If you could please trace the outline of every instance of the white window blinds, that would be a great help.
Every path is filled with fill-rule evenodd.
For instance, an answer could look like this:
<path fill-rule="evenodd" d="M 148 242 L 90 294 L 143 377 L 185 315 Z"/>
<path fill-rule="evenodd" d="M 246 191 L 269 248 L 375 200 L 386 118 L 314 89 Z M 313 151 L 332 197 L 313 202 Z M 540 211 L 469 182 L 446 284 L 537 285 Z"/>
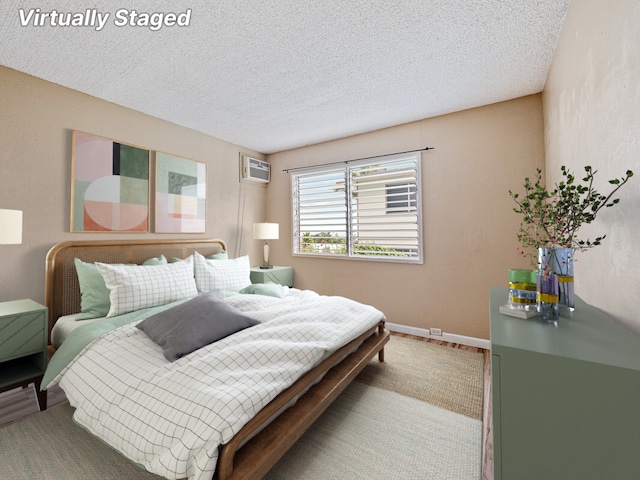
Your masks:
<path fill-rule="evenodd" d="M 341 256 L 365 259 L 418 263 L 422 263 L 420 179 L 420 152 L 412 152 L 337 165 L 331 165 L 292 173 L 294 244 L 294 254 Z"/>

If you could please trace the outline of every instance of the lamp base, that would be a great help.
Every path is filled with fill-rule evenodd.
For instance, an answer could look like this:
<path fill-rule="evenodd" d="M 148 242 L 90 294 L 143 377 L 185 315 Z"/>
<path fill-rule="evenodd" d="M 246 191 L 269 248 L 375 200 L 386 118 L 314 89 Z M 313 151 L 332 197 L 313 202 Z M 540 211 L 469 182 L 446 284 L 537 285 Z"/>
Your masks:
<path fill-rule="evenodd" d="M 262 269 L 270 269 L 273 267 L 270 263 L 270 244 L 269 240 L 264 240 L 263 249 L 263 259 L 262 266 L 259 267 Z"/>

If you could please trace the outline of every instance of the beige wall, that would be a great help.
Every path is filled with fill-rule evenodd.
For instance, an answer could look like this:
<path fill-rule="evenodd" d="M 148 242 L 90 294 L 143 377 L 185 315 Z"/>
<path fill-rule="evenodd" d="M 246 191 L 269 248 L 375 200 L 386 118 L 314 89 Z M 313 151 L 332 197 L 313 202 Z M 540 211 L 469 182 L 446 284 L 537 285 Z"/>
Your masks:
<path fill-rule="evenodd" d="M 165 152 L 206 163 L 208 168 L 207 215 L 207 232 L 203 235 L 171 235 L 175 237 L 218 237 L 228 242 L 233 256 L 251 252 L 255 264 L 260 260 L 258 249 L 251 239 L 252 221 L 264 221 L 266 188 L 259 184 L 239 184 L 239 152 L 256 153 L 223 141 L 77 92 L 0 66 L 0 103 L 3 113 L 0 117 L 0 168 L 2 183 L 0 190 L 0 207 L 23 210 L 23 245 L 0 245 L 2 264 L 0 271 L 0 301 L 28 298 L 44 302 L 44 267 L 46 252 L 57 242 L 76 239 L 123 238 L 131 239 L 148 237 L 153 234 L 95 234 L 69 233 L 70 211 L 71 131 L 75 129 L 151 149 Z M 239 217 L 237 208 L 243 203 L 244 217 Z M 241 226 L 237 228 L 239 218 Z"/>
<path fill-rule="evenodd" d="M 557 182 L 561 165 L 566 165 L 577 172 L 583 172 L 583 166 L 588 165 L 599 171 L 597 188 L 603 193 L 610 191 L 606 180 L 622 176 L 628 168 L 637 174 L 620 192 L 621 203 L 616 207 L 602 210 L 595 222 L 581 230 L 591 238 L 606 234 L 606 238 L 601 245 L 585 253 L 578 254 L 575 266 L 576 294 L 631 327 L 640 332 L 640 159 L 640 57 L 637 52 L 640 41 L 640 3 L 636 0 L 617 0 L 609 3 L 599 0 L 580 0 L 571 3 L 543 94 L 547 182 Z"/>
<path fill-rule="evenodd" d="M 272 181 L 268 190 L 268 207 L 269 221 L 280 223 L 281 239 L 271 242 L 273 263 L 294 266 L 296 287 L 314 289 L 323 294 L 343 295 L 375 306 L 383 311 L 390 322 L 421 328 L 440 327 L 444 332 L 489 339 L 488 290 L 490 285 L 506 285 L 509 267 L 525 267 L 526 263 L 516 253 L 518 219 L 507 191 L 518 187 L 526 175 L 530 175 L 544 162 L 542 108 L 540 94 L 510 101 L 425 120 L 349 138 L 270 155 L 268 159 L 272 164 Z M 436 148 L 423 154 L 422 164 L 424 265 L 410 265 L 351 260 L 306 258 L 292 255 L 290 177 L 281 170 L 286 168 L 337 161 L 422 148 L 427 146 Z"/>

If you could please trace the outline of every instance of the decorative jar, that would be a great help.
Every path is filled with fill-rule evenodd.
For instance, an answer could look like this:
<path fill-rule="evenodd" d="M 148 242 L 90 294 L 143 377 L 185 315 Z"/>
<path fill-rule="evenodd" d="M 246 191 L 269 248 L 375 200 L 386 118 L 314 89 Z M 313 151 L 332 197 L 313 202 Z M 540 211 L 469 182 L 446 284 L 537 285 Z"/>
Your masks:
<path fill-rule="evenodd" d="M 513 269 L 509 269 L 509 299 L 508 306 L 513 309 L 536 310 L 536 292 L 537 270 Z"/>

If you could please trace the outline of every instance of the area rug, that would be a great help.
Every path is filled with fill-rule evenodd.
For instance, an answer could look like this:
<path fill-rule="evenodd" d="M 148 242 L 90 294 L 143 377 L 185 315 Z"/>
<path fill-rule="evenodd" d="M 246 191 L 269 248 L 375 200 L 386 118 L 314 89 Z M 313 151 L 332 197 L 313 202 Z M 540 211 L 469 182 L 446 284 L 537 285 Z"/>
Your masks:
<path fill-rule="evenodd" d="M 385 350 L 385 362 L 381 363 L 374 360 L 359 374 L 357 381 L 421 400 L 448 410 L 481 420 L 483 404 L 483 380 L 484 357 L 482 353 L 449 347 L 401 336 L 393 335 Z"/>
<path fill-rule="evenodd" d="M 416 340 L 393 336 L 386 349 L 385 364 L 380 364 L 375 358 L 367 367 L 268 474 L 267 480 L 379 479 L 475 480 L 480 478 L 481 466 L 482 355 L 453 349 Z M 64 404 L 0 429 L 0 452 L 1 478 L 12 480 L 37 479 L 109 479 L 148 480 L 160 478 L 142 470 L 73 423 L 71 406 Z M 461 362 L 455 359 L 458 355 L 466 358 Z"/>
<path fill-rule="evenodd" d="M 74 409 L 67 403 L 56 406 L 0 429 L 0 478 L 8 480 L 96 480 L 100 479 L 141 480 L 157 480 L 162 478 L 149 473 L 134 464 L 74 423 L 72 419 Z"/>
<path fill-rule="evenodd" d="M 303 479 L 386 480 L 390 479 L 451 480 L 478 480 L 481 476 L 481 421 L 437 407 L 425 402 L 357 382 L 353 382 L 348 388 L 276 465 L 264 479 L 270 480 Z"/>

